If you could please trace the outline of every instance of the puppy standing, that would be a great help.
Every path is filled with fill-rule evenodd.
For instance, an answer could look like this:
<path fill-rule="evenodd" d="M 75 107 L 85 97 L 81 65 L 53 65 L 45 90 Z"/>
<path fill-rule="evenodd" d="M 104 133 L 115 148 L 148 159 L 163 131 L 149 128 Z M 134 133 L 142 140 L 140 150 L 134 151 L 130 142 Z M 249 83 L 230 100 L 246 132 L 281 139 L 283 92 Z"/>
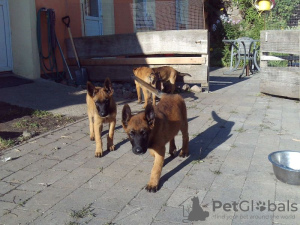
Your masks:
<path fill-rule="evenodd" d="M 189 152 L 188 147 L 189 138 L 188 131 L 187 112 L 185 103 L 183 99 L 180 95 L 170 95 L 164 94 L 155 108 L 150 104 L 148 104 L 144 112 L 134 115 L 131 114 L 131 110 L 128 104 L 123 107 L 122 114 L 122 124 L 125 131 L 128 135 L 132 146 L 132 150 L 134 154 L 144 154 L 149 149 L 151 155 L 154 156 L 154 164 L 151 173 L 150 180 L 145 188 L 150 192 L 156 192 L 158 189 L 159 182 L 164 161 L 165 153 L 166 150 L 165 145 L 170 141 L 169 152 L 173 157 L 176 150 L 174 138 L 180 130 L 182 132 L 183 142 L 182 150 L 178 156 L 183 157 L 188 156 Z"/>
<path fill-rule="evenodd" d="M 141 79 L 155 88 L 156 86 L 157 77 L 151 68 L 147 67 L 137 67 L 139 68 L 134 68 L 133 71 L 134 75 Z M 144 108 L 147 106 L 148 102 L 148 92 L 146 88 L 142 86 L 136 81 L 135 82 L 138 98 L 138 103 L 142 103 L 141 90 L 142 89 L 145 101 L 143 108 Z M 152 94 L 152 102 L 155 107 L 155 96 L 156 95 Z M 150 92 L 149 94 L 151 94 Z"/>
<path fill-rule="evenodd" d="M 158 81 L 161 82 L 165 83 L 165 82 L 169 81 L 171 85 L 171 93 L 173 94 L 175 90 L 175 84 L 177 76 L 190 76 L 191 78 L 191 75 L 186 73 L 181 73 L 176 70 L 172 67 L 168 66 L 161 66 L 163 67 L 151 68 L 158 77 Z"/>
<path fill-rule="evenodd" d="M 113 140 L 114 132 L 116 121 L 116 115 L 117 113 L 116 104 L 113 98 L 113 91 L 110 79 L 106 78 L 103 88 L 99 87 L 95 87 L 91 82 L 87 81 L 87 93 L 86 100 L 88 109 L 88 113 L 90 132 L 90 139 L 96 141 L 96 146 L 95 157 L 101 157 L 103 153 L 101 134 L 103 126 L 103 123 L 109 123 L 109 133 L 107 137 L 107 149 L 113 152 L 115 145 L 114 147 Z"/>

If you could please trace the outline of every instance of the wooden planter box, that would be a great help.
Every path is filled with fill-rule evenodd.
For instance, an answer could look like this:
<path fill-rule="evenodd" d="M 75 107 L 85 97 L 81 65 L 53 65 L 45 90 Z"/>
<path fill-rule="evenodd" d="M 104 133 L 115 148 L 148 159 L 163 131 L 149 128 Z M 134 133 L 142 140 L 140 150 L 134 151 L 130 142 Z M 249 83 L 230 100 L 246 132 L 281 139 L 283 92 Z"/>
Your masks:
<path fill-rule="evenodd" d="M 260 35 L 261 51 L 260 60 L 261 72 L 260 91 L 264 93 L 285 97 L 291 98 L 300 99 L 300 70 L 299 66 L 300 44 L 300 30 L 271 30 L 269 31 L 261 31 Z M 281 61 L 286 60 L 292 65 L 288 67 L 274 67 L 268 66 L 268 61 Z M 282 55 L 274 56 L 270 55 L 270 53 L 282 53 Z M 294 65 L 296 61 L 299 65 Z"/>

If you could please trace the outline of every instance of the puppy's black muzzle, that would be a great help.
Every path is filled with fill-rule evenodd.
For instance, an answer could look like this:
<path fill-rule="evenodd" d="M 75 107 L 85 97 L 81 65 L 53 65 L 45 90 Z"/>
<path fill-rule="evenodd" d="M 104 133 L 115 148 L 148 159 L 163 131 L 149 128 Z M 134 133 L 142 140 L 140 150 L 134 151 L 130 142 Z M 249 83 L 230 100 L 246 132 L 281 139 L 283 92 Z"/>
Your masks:
<path fill-rule="evenodd" d="M 109 105 L 105 102 L 96 102 L 95 104 L 99 115 L 100 117 L 104 117 L 108 116 L 109 112 Z"/>

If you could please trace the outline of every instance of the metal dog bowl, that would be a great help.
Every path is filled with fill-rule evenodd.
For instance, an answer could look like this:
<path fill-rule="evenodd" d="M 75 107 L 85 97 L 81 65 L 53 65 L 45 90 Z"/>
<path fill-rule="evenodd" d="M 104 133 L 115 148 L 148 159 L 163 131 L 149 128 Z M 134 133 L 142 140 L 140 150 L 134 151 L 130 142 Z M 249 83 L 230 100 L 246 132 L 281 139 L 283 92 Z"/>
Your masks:
<path fill-rule="evenodd" d="M 300 185 L 300 152 L 287 150 L 285 151 L 279 151 L 269 154 L 268 158 L 271 163 L 272 163 L 274 172 L 277 179 L 285 183 L 295 185 Z"/>

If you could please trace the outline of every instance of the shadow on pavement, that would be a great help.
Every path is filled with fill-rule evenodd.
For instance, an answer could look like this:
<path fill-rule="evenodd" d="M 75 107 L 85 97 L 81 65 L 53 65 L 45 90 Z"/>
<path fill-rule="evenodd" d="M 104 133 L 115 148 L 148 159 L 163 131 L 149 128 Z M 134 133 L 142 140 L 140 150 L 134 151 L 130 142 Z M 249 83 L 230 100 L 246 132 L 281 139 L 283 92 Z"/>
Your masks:
<path fill-rule="evenodd" d="M 210 153 L 232 136 L 230 133 L 235 122 L 225 120 L 218 116 L 215 111 L 212 111 L 212 117 L 217 123 L 206 130 L 192 139 L 189 143 L 189 148 L 190 154 L 187 159 L 186 159 L 180 164 L 172 170 L 161 177 L 160 182 L 160 187 L 162 187 L 165 182 L 174 175 L 186 166 L 195 160 L 202 160 L 206 158 Z M 216 145 L 211 148 L 209 148 L 210 143 L 212 142 L 218 134 L 218 140 Z M 170 157 L 165 160 L 165 165 L 171 161 L 173 157 Z"/>

